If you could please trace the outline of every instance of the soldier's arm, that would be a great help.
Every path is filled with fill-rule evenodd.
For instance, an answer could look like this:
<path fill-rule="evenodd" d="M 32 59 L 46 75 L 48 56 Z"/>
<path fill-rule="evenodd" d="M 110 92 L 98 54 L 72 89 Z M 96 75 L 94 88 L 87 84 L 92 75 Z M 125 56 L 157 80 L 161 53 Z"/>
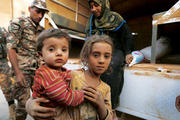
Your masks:
<path fill-rule="evenodd" d="M 15 73 L 16 75 L 21 72 L 18 66 L 18 64 L 16 52 L 15 50 L 11 48 L 12 49 L 8 49 L 8 56 L 10 61 L 12 65 L 14 70 L 15 70 Z"/>
<path fill-rule="evenodd" d="M 13 20 L 15 21 L 10 22 L 10 26 L 8 27 L 9 35 L 7 39 L 7 43 L 8 55 L 10 61 L 12 65 L 16 75 L 16 82 L 20 83 L 20 85 L 24 86 L 26 85 L 24 76 L 20 70 L 18 66 L 18 62 L 17 58 L 16 49 L 20 39 L 21 39 L 22 35 L 21 37 L 22 32 L 21 27 L 18 20 Z"/>

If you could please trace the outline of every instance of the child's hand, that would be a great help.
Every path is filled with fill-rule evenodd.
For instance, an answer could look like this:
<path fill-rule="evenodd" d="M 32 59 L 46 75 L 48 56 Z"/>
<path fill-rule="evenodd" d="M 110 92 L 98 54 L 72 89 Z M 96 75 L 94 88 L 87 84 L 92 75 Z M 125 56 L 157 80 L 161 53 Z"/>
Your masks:
<path fill-rule="evenodd" d="M 132 54 L 127 54 L 125 60 L 127 64 L 130 64 L 132 62 L 133 58 Z"/>
<path fill-rule="evenodd" d="M 104 102 L 102 95 L 96 90 L 97 89 L 91 86 L 89 86 L 84 88 L 83 89 L 84 93 L 84 97 L 90 101 L 93 102 L 96 107 L 102 106 L 101 105 L 101 104 L 105 105 Z"/>
<path fill-rule="evenodd" d="M 176 97 L 176 101 L 175 105 L 178 111 L 180 112 L 180 95 Z"/>
<path fill-rule="evenodd" d="M 97 91 L 97 89 L 91 86 L 90 86 L 83 88 L 84 92 L 84 97 L 90 101 L 95 105 L 96 108 L 97 106 L 97 109 L 100 119 L 104 119 L 106 117 L 107 113 L 107 111 L 105 103 L 103 98 L 100 92 Z"/>

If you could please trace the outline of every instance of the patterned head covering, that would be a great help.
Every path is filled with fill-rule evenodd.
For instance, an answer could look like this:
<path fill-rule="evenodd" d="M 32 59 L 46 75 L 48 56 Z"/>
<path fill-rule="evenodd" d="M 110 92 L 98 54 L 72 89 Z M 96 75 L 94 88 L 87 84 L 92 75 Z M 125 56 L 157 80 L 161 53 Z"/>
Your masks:
<path fill-rule="evenodd" d="M 86 28 L 87 37 L 88 36 L 90 36 L 92 34 L 102 34 L 103 31 L 114 31 L 120 28 L 125 21 L 118 13 L 111 11 L 110 10 L 110 5 L 109 0 L 88 0 L 89 6 L 90 4 L 90 2 L 95 2 L 99 5 L 101 6 L 101 13 L 100 18 L 98 18 L 92 14 L 89 20 L 88 21 Z"/>
<path fill-rule="evenodd" d="M 110 4 L 109 0 L 88 0 L 89 6 L 91 1 L 92 3 L 93 1 L 100 5 L 101 6 L 105 8 L 105 7 L 110 9 Z"/>
<path fill-rule="evenodd" d="M 49 11 L 46 6 L 46 3 L 41 0 L 35 0 L 31 3 L 31 7 L 35 7 L 34 6 L 45 11 L 49 12 Z"/>

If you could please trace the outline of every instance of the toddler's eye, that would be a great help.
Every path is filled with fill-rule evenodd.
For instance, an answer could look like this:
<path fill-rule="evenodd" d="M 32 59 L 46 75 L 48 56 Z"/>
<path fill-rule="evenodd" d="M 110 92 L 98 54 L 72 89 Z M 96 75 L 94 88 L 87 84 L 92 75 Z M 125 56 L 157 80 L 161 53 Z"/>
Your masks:
<path fill-rule="evenodd" d="M 51 52 L 54 51 L 54 48 L 49 48 L 49 52 L 50 50 Z"/>

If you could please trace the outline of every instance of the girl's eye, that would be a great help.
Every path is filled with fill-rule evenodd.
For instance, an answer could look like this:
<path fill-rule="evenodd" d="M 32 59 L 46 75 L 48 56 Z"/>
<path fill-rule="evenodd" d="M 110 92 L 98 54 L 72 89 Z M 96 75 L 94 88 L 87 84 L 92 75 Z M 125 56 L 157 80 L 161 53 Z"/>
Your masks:
<path fill-rule="evenodd" d="M 103 57 L 108 58 L 110 58 L 110 56 L 111 55 L 107 54 Z"/>
<path fill-rule="evenodd" d="M 63 48 L 62 51 L 65 52 L 67 51 L 67 48 Z"/>
<path fill-rule="evenodd" d="M 94 53 L 93 55 L 95 58 L 99 57 L 99 54 L 98 53 Z"/>

